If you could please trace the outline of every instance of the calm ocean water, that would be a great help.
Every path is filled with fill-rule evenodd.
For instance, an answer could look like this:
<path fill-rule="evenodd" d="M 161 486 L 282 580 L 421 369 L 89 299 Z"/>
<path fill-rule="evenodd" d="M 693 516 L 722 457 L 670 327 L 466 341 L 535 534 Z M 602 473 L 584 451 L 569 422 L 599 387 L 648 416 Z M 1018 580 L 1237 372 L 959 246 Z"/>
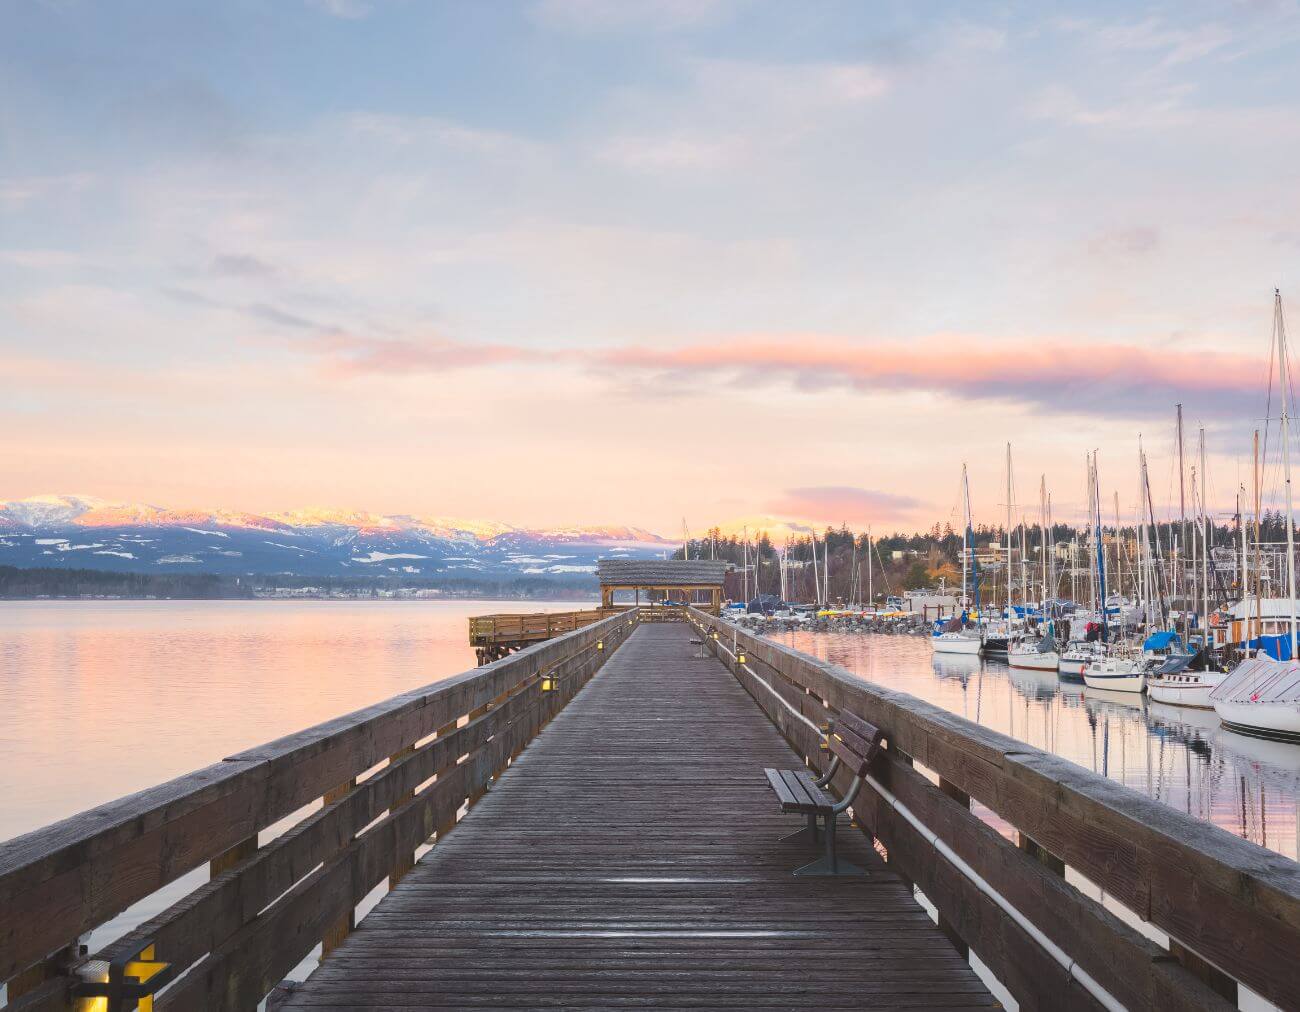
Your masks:
<path fill-rule="evenodd" d="M 568 611 L 591 604 L 481 601 L 13 602 L 0 605 L 0 735 L 0 840 L 221 760 L 225 756 L 414 688 L 455 675 L 477 665 L 468 641 L 468 617 L 493 612 Z"/>

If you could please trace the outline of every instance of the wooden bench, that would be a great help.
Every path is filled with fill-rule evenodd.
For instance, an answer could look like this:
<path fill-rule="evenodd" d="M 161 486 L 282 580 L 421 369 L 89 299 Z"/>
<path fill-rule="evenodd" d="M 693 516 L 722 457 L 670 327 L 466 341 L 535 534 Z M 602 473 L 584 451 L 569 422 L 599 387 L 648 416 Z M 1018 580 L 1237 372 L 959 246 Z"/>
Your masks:
<path fill-rule="evenodd" d="M 853 802 L 861 788 L 863 777 L 880 750 L 883 732 L 868 722 L 850 713 L 842 712 L 830 725 L 826 734 L 826 746 L 833 755 L 833 761 L 824 776 L 815 779 L 810 770 L 789 770 L 765 769 L 765 775 L 780 801 L 783 812 L 800 813 L 807 817 L 807 827 L 783 839 L 818 842 L 818 817 L 825 820 L 825 855 L 821 858 L 794 871 L 795 876 L 864 876 L 865 870 L 836 857 L 836 820 Z M 852 770 L 853 779 L 843 798 L 838 801 L 825 790 L 842 765 Z"/>

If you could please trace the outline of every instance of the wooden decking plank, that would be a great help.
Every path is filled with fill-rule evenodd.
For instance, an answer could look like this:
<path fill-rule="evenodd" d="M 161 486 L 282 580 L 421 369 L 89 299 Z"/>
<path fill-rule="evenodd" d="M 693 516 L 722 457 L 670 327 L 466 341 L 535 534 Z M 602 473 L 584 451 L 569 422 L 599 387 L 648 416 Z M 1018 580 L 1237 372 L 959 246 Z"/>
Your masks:
<path fill-rule="evenodd" d="M 808 804 L 809 783 L 790 769 L 798 760 L 734 678 L 715 659 L 695 657 L 686 625 L 640 626 L 594 679 L 546 728 L 448 837 L 434 847 L 288 1001 L 286 1008 L 376 1009 L 425 1008 L 712 1008 L 995 1007 L 995 1001 L 898 880 L 857 834 L 841 833 L 842 856 L 871 870 L 870 879 L 795 879 L 790 871 L 816 857 L 815 849 L 777 842 L 799 823 L 784 815 L 763 768 L 779 770 L 794 802 Z"/>

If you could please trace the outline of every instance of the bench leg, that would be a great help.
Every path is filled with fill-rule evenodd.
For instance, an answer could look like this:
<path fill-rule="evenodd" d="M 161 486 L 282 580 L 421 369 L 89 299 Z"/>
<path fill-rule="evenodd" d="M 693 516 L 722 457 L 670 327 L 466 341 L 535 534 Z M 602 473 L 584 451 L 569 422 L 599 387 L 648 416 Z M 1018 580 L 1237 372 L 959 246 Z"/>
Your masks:
<path fill-rule="evenodd" d="M 867 873 L 862 868 L 842 859 L 838 859 L 836 849 L 836 815 L 827 816 L 825 833 L 826 843 L 825 855 L 819 860 L 797 869 L 792 873 L 796 876 L 823 877 L 865 877 Z"/>
<path fill-rule="evenodd" d="M 814 845 L 820 842 L 820 835 L 818 829 L 816 815 L 810 814 L 807 818 L 807 827 L 781 838 L 778 842 L 787 843 L 810 843 Z"/>

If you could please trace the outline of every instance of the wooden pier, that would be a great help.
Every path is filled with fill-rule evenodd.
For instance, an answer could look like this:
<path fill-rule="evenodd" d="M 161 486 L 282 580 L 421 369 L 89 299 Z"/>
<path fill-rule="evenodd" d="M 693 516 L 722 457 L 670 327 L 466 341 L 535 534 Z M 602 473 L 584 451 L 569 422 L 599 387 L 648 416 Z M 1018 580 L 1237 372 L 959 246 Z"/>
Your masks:
<path fill-rule="evenodd" d="M 780 813 L 761 773 L 762 765 L 797 766 L 794 754 L 732 676 L 713 657 L 699 658 L 682 623 L 641 626 L 601 673 L 501 778 L 458 828 L 391 891 L 291 1000 L 288 1008 L 642 1007 L 648 1004 L 741 1008 L 990 1007 L 988 992 L 903 886 L 859 836 L 852 857 L 873 867 L 870 880 L 794 879 L 789 871 L 808 860 L 808 848 L 775 842 L 799 824 Z"/>
<path fill-rule="evenodd" d="M 469 622 L 469 640 L 481 665 L 506 657 L 511 653 L 595 623 L 625 609 L 600 608 L 576 611 L 517 614 L 509 613 L 470 617 Z"/>
<path fill-rule="evenodd" d="M 630 608 L 481 667 L 226 759 L 216 765 L 0 845 L 0 979 L 9 980 L 7 1009 L 117 1009 L 254 1010 L 268 995 L 291 1008 L 729 1008 L 990 1007 L 995 1000 L 972 968 L 977 962 L 1025 1009 L 1232 1009 L 1246 987 L 1282 1008 L 1300 1008 L 1300 865 L 1022 743 L 734 627 L 703 610 Z M 812 847 L 780 840 L 800 819 L 781 815 L 762 767 L 827 766 L 821 727 L 846 712 L 882 728 L 886 743 L 840 832 L 845 857 L 870 869 L 867 880 L 793 878 L 791 869 L 818 856 Z M 80 940 L 129 908 L 171 885 L 175 901 L 123 936 L 87 954 Z M 285 991 L 283 979 L 313 952 L 324 956 L 306 984 Z M 182 875 L 207 867 L 207 880 L 177 891 Z M 1120 902 L 1144 933 L 1114 915 Z"/>

